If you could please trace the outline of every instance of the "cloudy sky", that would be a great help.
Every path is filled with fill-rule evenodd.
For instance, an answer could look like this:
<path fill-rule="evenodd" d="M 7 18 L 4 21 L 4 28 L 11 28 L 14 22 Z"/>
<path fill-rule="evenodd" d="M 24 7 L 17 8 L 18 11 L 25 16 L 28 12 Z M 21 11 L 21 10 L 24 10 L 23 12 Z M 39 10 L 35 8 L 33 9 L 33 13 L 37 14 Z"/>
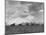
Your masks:
<path fill-rule="evenodd" d="M 29 22 L 30 24 L 30 22 L 43 23 L 43 14 L 44 10 L 43 12 L 44 8 L 44 4 L 42 3 L 36 2 L 32 2 L 20 1 L 6 1 L 6 21 L 9 25 L 10 22 L 11 24 L 14 23 L 14 22 L 19 24 L 23 22 Z"/>

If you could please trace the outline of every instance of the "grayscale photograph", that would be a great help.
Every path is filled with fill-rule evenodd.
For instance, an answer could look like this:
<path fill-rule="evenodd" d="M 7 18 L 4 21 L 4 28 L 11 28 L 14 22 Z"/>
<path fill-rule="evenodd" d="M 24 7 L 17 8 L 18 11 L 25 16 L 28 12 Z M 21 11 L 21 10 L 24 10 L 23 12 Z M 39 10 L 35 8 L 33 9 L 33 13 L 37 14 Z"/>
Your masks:
<path fill-rule="evenodd" d="M 16 34 L 23 34 L 36 33 L 44 33 L 44 2 L 33 2 L 29 1 L 31 2 L 27 1 L 22 1 L 10 0 L 5 0 L 5 35 Z"/>

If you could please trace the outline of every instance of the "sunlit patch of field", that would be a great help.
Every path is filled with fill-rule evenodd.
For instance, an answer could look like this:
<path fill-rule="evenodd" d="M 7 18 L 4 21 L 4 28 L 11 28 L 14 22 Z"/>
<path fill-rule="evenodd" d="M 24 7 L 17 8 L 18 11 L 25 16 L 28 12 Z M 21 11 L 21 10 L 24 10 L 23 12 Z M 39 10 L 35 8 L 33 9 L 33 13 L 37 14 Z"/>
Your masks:
<path fill-rule="evenodd" d="M 13 25 L 15 24 L 9 26 L 5 26 L 5 31 L 6 29 L 5 34 L 20 34 L 31 33 L 37 33 L 44 32 L 44 24 L 39 25 L 41 24 L 34 24 L 34 23 L 30 25 L 28 23 L 25 25 L 20 25 L 22 24 L 17 25 Z"/>

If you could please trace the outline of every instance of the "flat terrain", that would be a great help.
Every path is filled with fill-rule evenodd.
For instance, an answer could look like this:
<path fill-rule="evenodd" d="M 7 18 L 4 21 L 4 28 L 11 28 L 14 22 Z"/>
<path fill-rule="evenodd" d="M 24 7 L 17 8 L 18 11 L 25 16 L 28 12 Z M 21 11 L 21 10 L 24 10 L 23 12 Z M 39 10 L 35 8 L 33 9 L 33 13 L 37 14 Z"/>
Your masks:
<path fill-rule="evenodd" d="M 17 26 L 13 25 L 9 26 L 5 26 L 5 34 L 20 34 L 31 33 L 37 33 L 44 32 L 44 24 L 40 25 L 41 24 L 35 24 L 27 25 L 29 24 L 25 25 L 21 25 L 21 24 Z"/>

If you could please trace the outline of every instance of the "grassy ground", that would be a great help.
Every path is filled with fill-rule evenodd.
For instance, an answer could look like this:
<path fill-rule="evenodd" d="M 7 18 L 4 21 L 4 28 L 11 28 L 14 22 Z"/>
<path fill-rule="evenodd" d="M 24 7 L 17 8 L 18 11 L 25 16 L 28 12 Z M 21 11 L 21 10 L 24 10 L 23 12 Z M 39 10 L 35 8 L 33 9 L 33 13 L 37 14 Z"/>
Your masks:
<path fill-rule="evenodd" d="M 27 25 L 29 24 L 25 25 L 23 25 L 13 26 L 15 25 L 11 26 L 5 26 L 5 34 L 20 34 L 31 33 L 37 33 L 44 32 L 44 24 L 41 25 L 37 24 Z"/>

